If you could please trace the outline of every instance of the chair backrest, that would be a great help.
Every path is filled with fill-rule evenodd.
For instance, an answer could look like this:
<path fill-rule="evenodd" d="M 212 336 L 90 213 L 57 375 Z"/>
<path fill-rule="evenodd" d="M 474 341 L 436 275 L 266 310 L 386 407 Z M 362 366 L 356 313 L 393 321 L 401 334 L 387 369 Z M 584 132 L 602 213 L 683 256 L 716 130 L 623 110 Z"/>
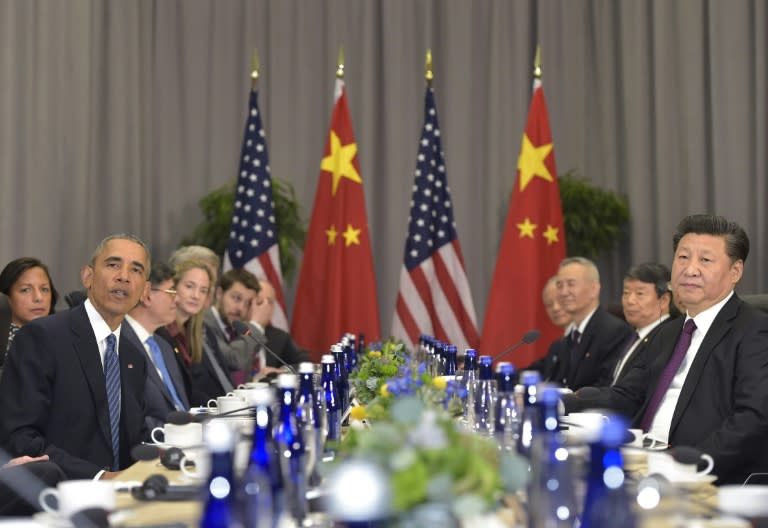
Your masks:
<path fill-rule="evenodd" d="M 743 295 L 739 295 L 739 298 L 766 313 L 768 313 L 768 294 L 747 294 Z"/>

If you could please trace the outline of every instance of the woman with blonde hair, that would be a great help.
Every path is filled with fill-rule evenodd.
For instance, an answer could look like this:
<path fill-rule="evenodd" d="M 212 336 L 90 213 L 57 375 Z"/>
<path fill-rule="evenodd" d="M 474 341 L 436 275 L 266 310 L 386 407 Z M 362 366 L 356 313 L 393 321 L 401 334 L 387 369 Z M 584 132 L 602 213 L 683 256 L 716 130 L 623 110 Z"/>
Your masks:
<path fill-rule="evenodd" d="M 213 275 L 206 263 L 196 258 L 177 262 L 174 271 L 177 313 L 176 320 L 157 333 L 171 343 L 175 350 L 177 359 L 186 372 L 189 384 L 190 403 L 194 406 L 205 405 L 209 399 L 224 395 L 233 388 L 227 369 L 222 367 L 221 355 L 214 337 L 209 335 L 203 324 L 206 306 L 206 301 L 213 286 Z"/>

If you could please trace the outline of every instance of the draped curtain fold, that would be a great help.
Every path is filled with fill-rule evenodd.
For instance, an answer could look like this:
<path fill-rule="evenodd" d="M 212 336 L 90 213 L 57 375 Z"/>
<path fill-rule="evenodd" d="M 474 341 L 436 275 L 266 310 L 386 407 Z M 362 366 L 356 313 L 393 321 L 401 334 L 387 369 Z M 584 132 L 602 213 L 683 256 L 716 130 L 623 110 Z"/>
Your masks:
<path fill-rule="evenodd" d="M 713 212 L 738 220 L 750 234 L 752 250 L 740 292 L 768 290 L 766 155 L 768 12 L 765 2 L 749 0 L 534 1 L 392 0 L 228 0 L 2 0 L 0 14 L 0 265 L 21 255 L 37 256 L 47 263 L 60 290 L 79 288 L 79 269 L 101 236 L 118 231 L 136 232 L 149 243 L 155 258 L 164 259 L 201 218 L 196 203 L 203 194 L 235 178 L 246 109 L 251 51 L 258 47 L 262 65 L 260 91 L 273 175 L 292 182 L 308 220 L 330 114 L 337 49 L 344 45 L 349 103 L 357 138 L 372 235 L 383 328 L 389 328 L 402 260 L 422 103 L 425 48 L 433 50 L 444 150 L 467 271 L 481 323 L 513 180 L 531 89 L 532 61 L 536 43 L 542 44 L 545 88 L 560 171 L 574 168 L 600 186 L 628 195 L 633 219 L 622 247 L 600 260 L 605 302 L 617 302 L 624 270 L 631 264 L 653 259 L 670 264 L 672 231 L 681 217 L 692 212 Z"/>

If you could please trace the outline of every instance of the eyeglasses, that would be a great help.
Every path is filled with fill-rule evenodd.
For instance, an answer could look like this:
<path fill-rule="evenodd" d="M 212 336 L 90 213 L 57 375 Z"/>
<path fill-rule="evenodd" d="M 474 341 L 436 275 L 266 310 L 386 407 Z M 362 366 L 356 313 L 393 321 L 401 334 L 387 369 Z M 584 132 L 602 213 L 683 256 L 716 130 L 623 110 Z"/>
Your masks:
<path fill-rule="evenodd" d="M 157 291 L 164 292 L 172 296 L 176 296 L 177 292 L 175 289 L 165 289 L 155 288 L 151 288 L 151 291 Z"/>

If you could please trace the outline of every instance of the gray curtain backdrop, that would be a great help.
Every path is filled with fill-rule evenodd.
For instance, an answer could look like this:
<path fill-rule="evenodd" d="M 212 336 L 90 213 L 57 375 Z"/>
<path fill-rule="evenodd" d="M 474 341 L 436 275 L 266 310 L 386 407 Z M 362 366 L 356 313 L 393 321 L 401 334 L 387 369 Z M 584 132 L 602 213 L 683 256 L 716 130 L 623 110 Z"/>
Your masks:
<path fill-rule="evenodd" d="M 383 334 L 389 332 L 402 257 L 415 160 L 423 110 L 425 49 L 433 48 L 437 102 L 457 225 L 481 328 L 530 98 L 532 61 L 537 42 L 543 49 L 544 80 L 559 173 L 574 168 L 598 185 L 629 196 L 632 222 L 622 247 L 601 259 L 604 302 L 617 302 L 624 269 L 646 259 L 671 263 L 671 235 L 676 224 L 686 213 L 707 212 L 725 215 L 743 223 L 753 245 L 739 292 L 766 291 L 766 164 L 768 7 L 763 0 L 598 1 L 420 0 L 0 0 L 0 265 L 25 254 L 48 262 L 59 290 L 79 288 L 79 270 L 98 241 L 110 232 L 131 231 L 146 239 L 156 258 L 165 258 L 200 219 L 197 199 L 236 176 L 247 99 L 251 50 L 258 47 L 262 61 L 260 104 L 265 119 L 272 173 L 293 183 L 308 220 L 332 107 L 335 64 L 339 46 L 344 45 L 349 99 L 358 146 L 374 252 Z"/>

